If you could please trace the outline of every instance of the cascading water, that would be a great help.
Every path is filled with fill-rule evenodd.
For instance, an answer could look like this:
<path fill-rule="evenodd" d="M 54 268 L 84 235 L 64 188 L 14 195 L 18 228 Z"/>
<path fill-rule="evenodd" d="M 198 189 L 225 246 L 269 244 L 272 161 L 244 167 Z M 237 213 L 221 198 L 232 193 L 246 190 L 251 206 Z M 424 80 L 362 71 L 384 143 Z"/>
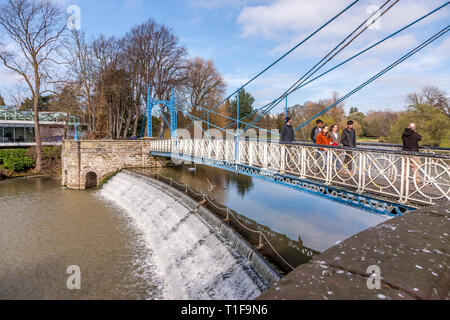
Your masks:
<path fill-rule="evenodd" d="M 233 300 L 251 300 L 256 298 L 266 289 L 280 279 L 278 274 L 239 236 L 206 209 L 202 208 L 197 212 L 193 210 L 197 205 L 194 200 L 158 181 L 125 170 L 110 180 L 100 192 L 101 196 L 112 202 L 126 212 L 134 225 L 142 234 L 151 254 L 150 259 L 162 284 L 163 299 L 195 300 L 204 299 Z"/>

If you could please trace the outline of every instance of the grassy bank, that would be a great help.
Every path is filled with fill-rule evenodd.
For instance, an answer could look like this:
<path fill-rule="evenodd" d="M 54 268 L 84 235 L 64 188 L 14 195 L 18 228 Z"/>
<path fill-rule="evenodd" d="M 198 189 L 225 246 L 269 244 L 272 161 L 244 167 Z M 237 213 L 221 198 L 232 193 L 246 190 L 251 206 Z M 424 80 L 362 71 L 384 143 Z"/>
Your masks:
<path fill-rule="evenodd" d="M 42 147 L 42 170 L 40 173 L 36 173 L 34 168 L 36 161 L 36 152 L 35 148 L 23 149 L 0 149 L 0 180 L 21 177 L 32 176 L 37 174 L 42 175 L 42 174 L 46 175 L 51 174 L 57 179 L 61 177 L 61 147 L 55 146 L 57 147 Z"/>

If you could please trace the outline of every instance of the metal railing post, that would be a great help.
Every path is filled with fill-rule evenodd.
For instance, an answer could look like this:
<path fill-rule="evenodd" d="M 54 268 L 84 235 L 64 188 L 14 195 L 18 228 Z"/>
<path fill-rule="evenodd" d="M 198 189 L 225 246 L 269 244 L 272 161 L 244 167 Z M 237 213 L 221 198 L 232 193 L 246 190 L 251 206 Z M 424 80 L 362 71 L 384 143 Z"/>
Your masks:
<path fill-rule="evenodd" d="M 358 193 L 362 193 L 364 190 L 365 183 L 366 177 L 366 167 L 367 155 L 365 151 L 361 151 L 363 152 L 360 152 L 360 160 L 359 158 L 360 164 L 358 185 L 358 189 L 357 191 Z"/>
<path fill-rule="evenodd" d="M 281 157 L 280 164 L 280 173 L 284 174 L 285 173 L 286 163 L 286 146 L 285 146 L 281 144 L 279 145 L 280 149 L 280 153 Z"/>
<path fill-rule="evenodd" d="M 266 170 L 268 166 L 268 144 L 266 143 L 263 144 L 264 148 L 263 161 L 263 166 Z"/>

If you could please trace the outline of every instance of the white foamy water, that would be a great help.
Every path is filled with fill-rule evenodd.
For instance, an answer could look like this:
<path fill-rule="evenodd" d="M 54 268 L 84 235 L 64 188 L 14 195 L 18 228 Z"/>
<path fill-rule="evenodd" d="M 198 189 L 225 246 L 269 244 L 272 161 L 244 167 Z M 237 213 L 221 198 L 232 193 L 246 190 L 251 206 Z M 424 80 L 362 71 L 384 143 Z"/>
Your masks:
<path fill-rule="evenodd" d="M 135 227 L 140 231 L 149 250 L 149 260 L 156 273 L 155 283 L 160 283 L 162 287 L 163 299 L 186 300 L 214 299 L 221 300 L 251 300 L 256 298 L 260 295 L 261 291 L 246 262 L 237 255 L 196 213 L 192 213 L 188 207 L 171 196 L 152 185 L 147 181 L 129 173 L 122 172 L 110 180 L 100 192 L 101 196 L 112 202 L 126 212 Z"/>

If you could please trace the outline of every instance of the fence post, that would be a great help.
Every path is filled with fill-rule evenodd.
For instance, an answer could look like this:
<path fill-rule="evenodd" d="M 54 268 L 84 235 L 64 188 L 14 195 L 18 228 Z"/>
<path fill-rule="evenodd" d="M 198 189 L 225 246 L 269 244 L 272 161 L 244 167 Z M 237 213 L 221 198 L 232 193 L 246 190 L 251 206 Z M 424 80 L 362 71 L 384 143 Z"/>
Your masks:
<path fill-rule="evenodd" d="M 266 170 L 268 166 L 268 144 L 266 143 L 264 143 L 264 151 L 263 162 L 263 166 Z"/>
<path fill-rule="evenodd" d="M 281 160 L 280 163 L 280 173 L 283 174 L 285 173 L 286 163 L 286 149 L 287 147 L 281 144 L 279 145 L 280 147 Z"/>
<path fill-rule="evenodd" d="M 235 142 L 235 162 L 237 165 L 240 161 L 240 155 L 239 153 L 240 149 L 239 151 L 240 146 L 239 141 L 239 137 L 240 136 L 236 135 Z"/>
<path fill-rule="evenodd" d="M 360 151 L 359 162 L 360 160 L 359 171 L 358 189 L 357 191 L 358 193 L 362 193 L 363 192 L 365 187 L 366 173 L 366 169 L 367 155 L 365 151 L 362 151 L 361 153 Z"/>
<path fill-rule="evenodd" d="M 253 166 L 254 152 L 253 143 L 249 141 L 248 144 L 248 152 L 249 166 Z"/>
<path fill-rule="evenodd" d="M 326 149 L 326 166 L 327 170 L 326 175 L 326 185 L 331 185 L 332 183 L 332 167 L 331 169 L 332 161 L 332 150 L 330 149 Z"/>
<path fill-rule="evenodd" d="M 409 158 L 405 156 L 402 156 L 401 165 L 402 166 L 401 171 L 401 176 L 400 181 L 401 185 L 400 190 L 400 197 L 399 202 L 404 204 L 407 200 L 407 195 L 409 191 Z"/>
<path fill-rule="evenodd" d="M 301 160 L 300 158 L 301 164 L 300 162 L 301 168 L 301 178 L 304 179 L 306 175 L 306 162 L 307 152 L 306 147 L 302 146 L 301 149 Z"/>

